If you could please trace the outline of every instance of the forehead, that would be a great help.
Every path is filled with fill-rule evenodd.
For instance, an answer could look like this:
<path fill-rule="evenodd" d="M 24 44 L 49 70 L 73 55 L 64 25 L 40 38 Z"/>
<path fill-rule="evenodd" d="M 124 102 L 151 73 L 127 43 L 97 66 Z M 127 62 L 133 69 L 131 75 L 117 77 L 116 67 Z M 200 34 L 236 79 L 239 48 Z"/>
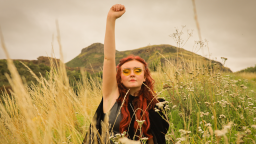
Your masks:
<path fill-rule="evenodd" d="M 129 61 L 125 63 L 121 66 L 121 69 L 130 68 L 138 67 L 143 68 L 144 66 L 141 62 L 134 60 L 130 61 Z"/>

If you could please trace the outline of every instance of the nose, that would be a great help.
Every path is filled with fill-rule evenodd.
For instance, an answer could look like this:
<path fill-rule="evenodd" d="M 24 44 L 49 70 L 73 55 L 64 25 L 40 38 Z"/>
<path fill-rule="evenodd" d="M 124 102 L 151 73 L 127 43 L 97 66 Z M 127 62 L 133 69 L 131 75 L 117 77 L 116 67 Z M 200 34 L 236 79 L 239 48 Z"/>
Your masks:
<path fill-rule="evenodd" d="M 135 75 L 134 71 L 131 71 L 130 76 L 133 76 L 134 78 Z"/>

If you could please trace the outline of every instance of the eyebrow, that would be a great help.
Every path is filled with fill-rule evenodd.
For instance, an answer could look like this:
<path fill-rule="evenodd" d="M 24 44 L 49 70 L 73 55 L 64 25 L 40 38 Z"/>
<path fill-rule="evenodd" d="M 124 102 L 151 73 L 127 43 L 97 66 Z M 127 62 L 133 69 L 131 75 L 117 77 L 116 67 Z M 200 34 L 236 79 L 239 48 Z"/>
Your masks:
<path fill-rule="evenodd" d="M 143 69 L 141 67 L 133 67 L 136 68 L 140 68 Z M 126 69 L 132 69 L 130 68 L 123 68 Z"/>

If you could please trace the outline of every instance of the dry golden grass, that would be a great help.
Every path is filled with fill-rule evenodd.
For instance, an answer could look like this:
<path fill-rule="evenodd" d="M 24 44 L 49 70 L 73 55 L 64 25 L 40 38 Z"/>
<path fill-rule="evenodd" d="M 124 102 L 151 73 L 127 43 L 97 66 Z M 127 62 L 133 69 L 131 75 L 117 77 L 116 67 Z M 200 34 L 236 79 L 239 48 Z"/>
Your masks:
<path fill-rule="evenodd" d="M 256 73 L 249 73 L 243 72 L 245 73 L 236 73 L 236 75 L 244 79 L 253 80 L 255 80 L 256 82 Z"/>

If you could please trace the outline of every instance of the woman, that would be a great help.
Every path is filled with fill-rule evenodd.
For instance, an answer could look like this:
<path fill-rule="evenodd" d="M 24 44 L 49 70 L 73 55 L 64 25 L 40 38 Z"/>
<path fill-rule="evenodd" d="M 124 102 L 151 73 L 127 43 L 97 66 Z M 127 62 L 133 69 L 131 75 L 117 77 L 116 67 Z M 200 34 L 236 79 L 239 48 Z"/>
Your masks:
<path fill-rule="evenodd" d="M 110 8 L 107 18 L 104 46 L 103 82 L 102 88 L 103 92 L 103 98 L 95 114 L 97 132 L 98 142 L 100 142 L 100 136 L 103 128 L 101 124 L 107 112 L 109 115 L 109 131 L 110 135 L 126 132 L 126 136 L 130 139 L 137 140 L 142 137 L 148 137 L 148 144 L 161 144 L 165 143 L 165 135 L 169 127 L 168 122 L 162 118 L 164 116 L 162 112 L 155 112 L 156 103 L 164 99 L 158 100 L 154 97 L 155 94 L 153 88 L 154 81 L 151 77 L 147 64 L 143 59 L 138 56 L 129 56 L 121 60 L 117 67 L 115 65 L 115 21 L 125 13 L 125 6 L 117 4 Z M 83 141 L 86 143 L 93 143 L 93 138 L 87 138 Z M 143 123 L 140 128 L 141 121 Z M 92 130 L 90 136 L 92 135 Z"/>

